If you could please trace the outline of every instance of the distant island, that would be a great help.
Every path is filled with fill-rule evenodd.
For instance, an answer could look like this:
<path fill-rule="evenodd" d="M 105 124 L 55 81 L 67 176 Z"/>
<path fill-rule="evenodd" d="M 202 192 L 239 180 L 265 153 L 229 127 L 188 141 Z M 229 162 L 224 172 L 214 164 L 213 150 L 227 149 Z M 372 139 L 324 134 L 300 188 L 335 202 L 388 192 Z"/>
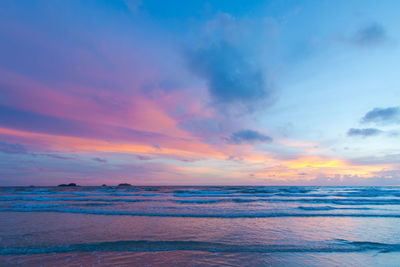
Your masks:
<path fill-rule="evenodd" d="M 68 184 L 63 184 L 57 185 L 60 187 L 75 187 L 78 185 L 75 183 L 70 183 Z"/>
<path fill-rule="evenodd" d="M 127 183 L 121 183 L 117 186 L 133 186 L 131 184 Z"/>
<path fill-rule="evenodd" d="M 58 187 L 75 187 L 79 186 L 75 183 L 71 183 L 67 184 L 59 184 Z M 117 185 L 120 187 L 128 187 L 132 186 L 131 184 L 127 183 L 121 183 Z M 102 187 L 107 187 L 107 185 L 106 184 L 102 184 Z"/>

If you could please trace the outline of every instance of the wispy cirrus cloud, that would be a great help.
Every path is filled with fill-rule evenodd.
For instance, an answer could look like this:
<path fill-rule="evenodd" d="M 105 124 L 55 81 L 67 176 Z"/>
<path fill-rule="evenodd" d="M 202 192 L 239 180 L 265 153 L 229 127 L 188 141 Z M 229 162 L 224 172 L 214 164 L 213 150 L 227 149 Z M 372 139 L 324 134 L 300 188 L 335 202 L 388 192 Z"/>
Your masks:
<path fill-rule="evenodd" d="M 162 134 L 151 132 L 146 132 L 128 128 L 98 123 L 94 123 L 90 122 L 47 115 L 43 115 L 38 113 L 17 109 L 9 108 L 4 106 L 0 106 L 0 123 L 3 127 L 7 127 L 25 131 L 30 131 L 34 132 L 65 136 L 82 137 L 89 137 L 99 139 L 107 139 L 132 140 L 144 142 L 148 142 L 152 140 L 159 140 L 167 136 Z"/>
<path fill-rule="evenodd" d="M 387 33 L 385 28 L 380 24 L 376 22 L 364 25 L 357 30 L 352 36 L 347 39 L 349 43 L 361 47 L 372 47 L 380 45 L 386 42 L 388 39 Z"/>

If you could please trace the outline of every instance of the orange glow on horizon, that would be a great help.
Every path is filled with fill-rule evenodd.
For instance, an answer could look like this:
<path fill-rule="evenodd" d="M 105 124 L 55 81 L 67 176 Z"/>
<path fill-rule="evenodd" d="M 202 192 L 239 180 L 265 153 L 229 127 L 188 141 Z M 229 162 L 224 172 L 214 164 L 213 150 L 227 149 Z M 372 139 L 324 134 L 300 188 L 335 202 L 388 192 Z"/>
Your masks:
<path fill-rule="evenodd" d="M 249 152 L 250 146 L 243 146 L 247 151 L 243 151 L 238 160 L 228 160 L 230 153 L 238 151 L 238 146 L 224 146 L 224 151 L 208 144 L 195 141 L 180 141 L 166 142 L 162 144 L 160 149 L 149 144 L 128 142 L 110 142 L 102 140 L 63 136 L 23 131 L 6 128 L 0 128 L 0 134 L 20 137 L 32 141 L 42 144 L 46 144 L 49 150 L 53 150 L 62 153 L 74 153 L 78 152 L 89 153 L 115 153 L 138 154 L 151 157 L 169 159 L 208 160 L 212 161 L 206 167 L 202 166 L 170 166 L 178 173 L 191 176 L 212 175 L 222 176 L 225 175 L 235 179 L 249 179 L 248 175 L 251 173 L 251 180 L 260 180 L 267 179 L 287 181 L 299 179 L 308 180 L 321 176 L 334 177 L 338 175 L 342 177 L 347 176 L 361 177 L 368 178 L 376 176 L 377 172 L 394 169 L 390 164 L 370 165 L 355 165 L 343 159 L 331 158 L 326 158 L 315 156 L 302 157 L 291 160 L 280 159 L 265 155 Z M 229 173 L 225 172 L 224 167 L 225 163 L 229 163 Z"/>

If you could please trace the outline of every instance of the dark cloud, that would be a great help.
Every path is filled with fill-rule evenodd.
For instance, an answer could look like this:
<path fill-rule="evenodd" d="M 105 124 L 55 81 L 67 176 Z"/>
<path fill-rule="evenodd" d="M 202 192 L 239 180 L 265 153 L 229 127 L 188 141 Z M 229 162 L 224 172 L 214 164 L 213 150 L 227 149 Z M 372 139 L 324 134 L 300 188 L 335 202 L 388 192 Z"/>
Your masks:
<path fill-rule="evenodd" d="M 383 26 L 377 23 L 373 23 L 364 26 L 357 31 L 350 39 L 349 41 L 353 44 L 366 47 L 369 46 L 375 46 L 384 43 L 387 39 L 387 35 L 385 30 Z"/>
<path fill-rule="evenodd" d="M 347 135 L 350 136 L 356 136 L 367 137 L 379 135 L 382 131 L 378 129 L 374 128 L 361 128 L 363 129 L 356 128 L 352 128 L 348 130 Z"/>
<path fill-rule="evenodd" d="M 265 135 L 253 130 L 244 129 L 236 132 L 232 133 L 230 137 L 226 139 L 229 143 L 239 144 L 246 143 L 268 143 L 272 142 L 272 138 L 266 135 Z"/>
<path fill-rule="evenodd" d="M 152 144 L 152 148 L 153 147 L 158 150 L 161 150 L 161 147 L 157 144 Z"/>
<path fill-rule="evenodd" d="M 372 110 L 366 113 L 366 115 L 362 118 L 361 122 L 366 123 L 372 122 L 377 123 L 399 123 L 400 121 L 400 111 L 399 107 L 390 107 L 386 108 L 375 108 Z"/>
<path fill-rule="evenodd" d="M 40 154 L 37 154 L 37 155 L 51 158 L 60 159 L 67 160 L 71 159 L 75 159 L 74 157 L 70 157 L 64 156 L 57 154 L 44 153 Z M 36 155 L 35 153 L 34 155 Z"/>
<path fill-rule="evenodd" d="M 23 145 L 17 143 L 15 144 L 11 144 L 4 142 L 0 141 L 0 152 L 11 154 L 23 154 L 27 152 L 27 151 Z"/>
<path fill-rule="evenodd" d="M 93 160 L 101 163 L 105 163 L 108 161 L 106 159 L 97 157 L 95 158 L 91 159 Z"/>
<path fill-rule="evenodd" d="M 50 153 L 34 153 L 30 152 L 22 145 L 17 143 L 13 144 L 11 144 L 4 142 L 0 141 L 0 152 L 11 154 L 26 154 L 35 157 L 39 156 L 40 157 L 45 157 L 59 159 L 76 159 L 73 157 L 69 157 L 58 154 Z"/>
<path fill-rule="evenodd" d="M 152 158 L 147 156 L 139 155 L 136 156 L 138 160 L 151 160 Z"/>
<path fill-rule="evenodd" d="M 272 88 L 265 78 L 263 71 L 260 65 L 254 62 L 244 49 L 240 49 L 225 41 L 221 41 L 188 53 L 188 58 L 190 69 L 197 75 L 206 80 L 208 87 L 209 93 L 213 101 L 223 107 L 231 107 L 235 105 L 248 111 L 252 111 L 258 108 L 263 101 L 271 96 Z"/>
<path fill-rule="evenodd" d="M 234 161 L 238 162 L 243 161 L 243 158 L 239 156 L 235 155 L 230 155 L 226 160 Z"/>

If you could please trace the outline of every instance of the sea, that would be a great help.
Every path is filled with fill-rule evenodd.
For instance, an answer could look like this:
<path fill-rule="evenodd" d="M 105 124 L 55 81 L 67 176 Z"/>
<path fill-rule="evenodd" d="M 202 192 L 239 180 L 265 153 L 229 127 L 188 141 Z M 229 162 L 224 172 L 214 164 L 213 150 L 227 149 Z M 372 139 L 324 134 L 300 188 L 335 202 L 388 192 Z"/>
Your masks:
<path fill-rule="evenodd" d="M 73 187 L 0 187 L 0 266 L 400 266 L 400 187 L 302 187 L 274 186 L 111 186 L 96 187 L 77 186 Z"/>

